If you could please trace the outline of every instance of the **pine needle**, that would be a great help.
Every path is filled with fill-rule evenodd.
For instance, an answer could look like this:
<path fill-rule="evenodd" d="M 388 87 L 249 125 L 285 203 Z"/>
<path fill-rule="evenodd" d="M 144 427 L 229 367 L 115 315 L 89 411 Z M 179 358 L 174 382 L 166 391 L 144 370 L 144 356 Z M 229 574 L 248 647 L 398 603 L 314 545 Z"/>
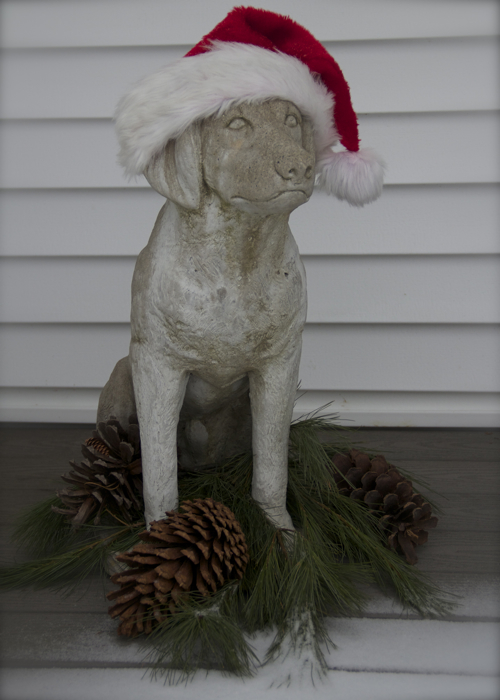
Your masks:
<path fill-rule="evenodd" d="M 313 610 L 296 608 L 290 616 L 286 623 L 279 628 L 266 654 L 265 664 L 276 661 L 280 657 L 284 660 L 288 657 L 292 657 L 293 661 L 289 671 L 282 677 L 278 677 L 278 681 L 272 684 L 279 688 L 283 686 L 288 687 L 296 680 L 301 681 L 305 675 L 309 675 L 313 686 L 316 678 L 320 678 L 326 675 L 328 668 L 324 654 L 324 650 L 328 651 L 330 647 L 336 648 L 327 633 L 324 622 Z"/>

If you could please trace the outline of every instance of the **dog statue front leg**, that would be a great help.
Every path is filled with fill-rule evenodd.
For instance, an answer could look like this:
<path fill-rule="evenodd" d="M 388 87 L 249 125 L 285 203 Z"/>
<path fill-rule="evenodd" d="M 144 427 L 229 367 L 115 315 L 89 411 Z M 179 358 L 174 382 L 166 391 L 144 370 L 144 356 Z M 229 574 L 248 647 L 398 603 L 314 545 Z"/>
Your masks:
<path fill-rule="evenodd" d="M 265 367 L 250 374 L 250 395 L 252 414 L 253 440 L 253 466 L 252 497 L 257 501 L 273 524 L 280 528 L 294 529 L 290 516 L 286 508 L 286 496 L 288 480 L 288 449 L 289 433 L 297 384 L 301 349 L 300 344 L 291 354 L 268 363 Z"/>
<path fill-rule="evenodd" d="M 177 425 L 189 375 L 189 373 L 170 366 L 161 350 L 155 352 L 142 344 L 132 342 L 130 351 L 134 388 L 141 435 L 141 442 L 145 520 L 148 528 L 152 521 L 164 518 L 166 511 L 176 509 L 178 505 L 177 466 Z"/>

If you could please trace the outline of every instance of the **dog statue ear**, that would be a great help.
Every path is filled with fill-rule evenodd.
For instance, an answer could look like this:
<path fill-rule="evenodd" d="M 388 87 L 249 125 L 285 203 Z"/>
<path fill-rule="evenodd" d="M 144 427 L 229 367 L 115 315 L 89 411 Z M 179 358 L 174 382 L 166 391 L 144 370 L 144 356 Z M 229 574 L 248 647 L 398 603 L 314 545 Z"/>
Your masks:
<path fill-rule="evenodd" d="M 152 187 L 164 197 L 187 209 L 197 209 L 200 203 L 202 182 L 201 165 L 201 140 L 200 125 L 195 123 L 189 126 L 177 139 L 169 141 L 163 151 L 153 158 L 144 171 L 144 175 Z"/>

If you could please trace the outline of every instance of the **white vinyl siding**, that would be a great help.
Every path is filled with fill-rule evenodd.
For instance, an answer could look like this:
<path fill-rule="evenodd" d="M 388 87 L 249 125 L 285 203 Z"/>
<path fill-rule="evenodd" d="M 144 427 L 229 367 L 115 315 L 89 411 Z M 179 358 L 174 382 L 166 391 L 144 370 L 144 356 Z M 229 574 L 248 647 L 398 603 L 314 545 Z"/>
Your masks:
<path fill-rule="evenodd" d="M 293 16 L 321 40 L 339 63 L 351 87 L 363 145 L 375 147 L 389 163 L 383 198 L 359 210 L 319 193 L 292 214 L 291 225 L 306 265 L 309 295 L 308 323 L 305 331 L 298 413 L 334 401 L 330 408 L 351 424 L 376 425 L 481 426 L 498 424 L 500 400 L 500 233 L 500 164 L 498 2 L 494 0 L 327 0 L 304 4 L 294 0 L 269 0 L 264 7 Z M 163 200 L 142 179 L 126 182 L 116 162 L 117 147 L 111 120 L 115 103 L 133 81 L 181 56 L 236 4 L 219 0 L 132 0 L 3 0 L 2 5 L 0 225 L 0 415 L 3 420 L 93 421 L 99 392 L 117 360 L 128 352 L 130 285 L 135 257 L 145 244 Z"/>

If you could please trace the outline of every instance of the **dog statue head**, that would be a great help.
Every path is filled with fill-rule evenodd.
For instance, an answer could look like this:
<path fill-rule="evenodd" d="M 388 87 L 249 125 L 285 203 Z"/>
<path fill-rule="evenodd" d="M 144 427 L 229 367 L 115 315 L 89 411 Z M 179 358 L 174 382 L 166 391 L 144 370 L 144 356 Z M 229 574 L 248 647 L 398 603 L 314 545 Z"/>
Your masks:
<path fill-rule="evenodd" d="M 274 214 L 288 214 L 309 199 L 314 188 L 315 170 L 315 153 L 312 124 L 293 103 L 278 98 L 260 103 L 245 102 L 230 108 L 221 115 L 210 117 L 192 124 L 176 140 L 170 140 L 165 148 L 149 164 L 143 173 L 153 188 L 168 199 L 188 210 L 196 210 L 208 199 L 217 198 L 222 206 L 229 206 L 251 214 L 266 216 Z"/>

